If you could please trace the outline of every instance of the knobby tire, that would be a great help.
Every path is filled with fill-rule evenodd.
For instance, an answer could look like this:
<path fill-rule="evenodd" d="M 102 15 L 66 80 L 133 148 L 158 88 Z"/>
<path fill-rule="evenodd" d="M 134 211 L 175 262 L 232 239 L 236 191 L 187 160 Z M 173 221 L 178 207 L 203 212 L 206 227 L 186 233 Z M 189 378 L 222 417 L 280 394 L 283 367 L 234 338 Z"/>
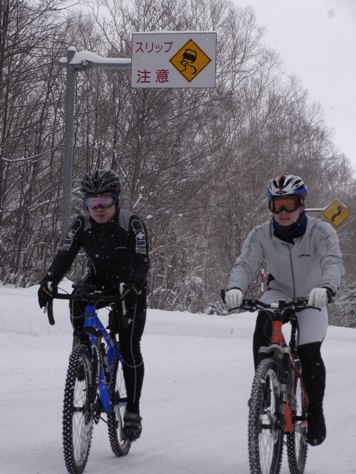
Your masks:
<path fill-rule="evenodd" d="M 112 372 L 110 388 L 110 397 L 113 409 L 113 413 L 108 413 L 107 417 L 108 421 L 108 430 L 110 445 L 113 452 L 116 456 L 120 457 L 128 454 L 131 446 L 131 441 L 123 437 L 123 419 L 127 401 L 126 387 L 123 375 L 122 363 L 119 360 L 115 359 L 112 366 Z"/>
<path fill-rule="evenodd" d="M 251 395 L 249 402 L 248 437 L 248 446 L 250 470 L 250 474 L 277 474 L 280 472 L 283 452 L 283 422 L 281 422 L 282 402 L 282 398 L 279 381 L 279 367 L 276 361 L 269 358 L 261 361 L 256 371 L 252 386 Z"/>
<path fill-rule="evenodd" d="M 88 346 L 84 344 L 78 343 L 73 349 L 69 359 L 69 363 L 65 385 L 63 413 L 63 448 L 66 468 L 70 474 L 81 474 L 85 469 L 90 451 L 95 411 L 95 402 L 97 390 L 96 381 L 96 368 L 93 357 Z"/>

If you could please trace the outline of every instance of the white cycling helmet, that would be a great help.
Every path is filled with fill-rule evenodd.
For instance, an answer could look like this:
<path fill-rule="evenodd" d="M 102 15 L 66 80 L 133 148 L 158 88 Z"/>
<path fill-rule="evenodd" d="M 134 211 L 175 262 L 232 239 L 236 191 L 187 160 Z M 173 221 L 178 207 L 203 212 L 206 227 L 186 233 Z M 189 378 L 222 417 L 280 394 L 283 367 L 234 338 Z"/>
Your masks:
<path fill-rule="evenodd" d="M 305 196 L 307 193 L 307 188 L 305 184 L 302 179 L 298 176 L 292 175 L 283 175 L 277 177 L 271 181 L 267 188 L 267 197 L 270 198 L 277 197 L 281 197 L 289 195 L 300 196 Z"/>

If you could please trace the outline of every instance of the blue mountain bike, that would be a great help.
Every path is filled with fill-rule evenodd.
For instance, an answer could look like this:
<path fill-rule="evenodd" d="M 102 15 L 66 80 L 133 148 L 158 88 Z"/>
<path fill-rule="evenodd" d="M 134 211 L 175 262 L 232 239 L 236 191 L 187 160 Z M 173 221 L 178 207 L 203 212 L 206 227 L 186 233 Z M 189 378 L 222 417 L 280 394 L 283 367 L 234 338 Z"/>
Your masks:
<path fill-rule="evenodd" d="M 77 340 L 70 355 L 68 369 L 65 384 L 63 414 L 63 448 L 66 467 L 70 474 L 79 474 L 83 472 L 88 460 L 91 444 L 94 423 L 98 423 L 101 418 L 107 423 L 110 445 L 114 454 L 119 457 L 127 455 L 131 446 L 131 441 L 124 436 L 123 419 L 127 403 L 126 388 L 123 373 L 123 367 L 124 361 L 119 349 L 117 330 L 117 322 L 126 318 L 124 302 L 119 297 L 95 287 L 76 287 L 74 294 L 57 293 L 53 298 L 74 301 L 80 301 L 86 303 L 84 329 L 74 331 L 75 340 Z M 110 307 L 108 332 L 98 317 L 97 308 Z M 50 324 L 54 325 L 53 300 L 47 305 L 47 313 Z M 106 419 L 101 416 L 106 413 Z"/>

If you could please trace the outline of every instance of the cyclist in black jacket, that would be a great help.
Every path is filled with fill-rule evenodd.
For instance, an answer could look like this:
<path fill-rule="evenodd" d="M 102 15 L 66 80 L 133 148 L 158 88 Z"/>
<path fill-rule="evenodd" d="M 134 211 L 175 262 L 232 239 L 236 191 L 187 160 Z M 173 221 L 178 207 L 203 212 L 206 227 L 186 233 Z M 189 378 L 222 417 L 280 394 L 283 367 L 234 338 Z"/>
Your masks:
<path fill-rule="evenodd" d="M 128 404 L 124 419 L 126 434 L 132 441 L 140 436 L 142 429 L 139 405 L 144 375 L 144 364 L 141 352 L 140 343 L 144 329 L 146 316 L 146 284 L 149 264 L 147 231 L 143 221 L 136 215 L 119 207 L 120 180 L 113 171 L 96 169 L 91 173 L 85 175 L 81 182 L 81 188 L 87 213 L 76 217 L 70 226 L 54 259 L 40 285 L 38 296 L 40 308 L 45 307 L 56 291 L 59 283 L 71 265 L 79 250 L 83 249 L 87 257 L 88 273 L 81 281 L 81 285 L 98 285 L 106 289 L 118 288 L 123 282 L 129 325 L 119 329 L 120 349 L 125 360 L 124 373 L 127 388 Z M 84 303 L 77 302 L 70 305 L 71 321 L 74 329 L 80 329 L 84 323 Z"/>

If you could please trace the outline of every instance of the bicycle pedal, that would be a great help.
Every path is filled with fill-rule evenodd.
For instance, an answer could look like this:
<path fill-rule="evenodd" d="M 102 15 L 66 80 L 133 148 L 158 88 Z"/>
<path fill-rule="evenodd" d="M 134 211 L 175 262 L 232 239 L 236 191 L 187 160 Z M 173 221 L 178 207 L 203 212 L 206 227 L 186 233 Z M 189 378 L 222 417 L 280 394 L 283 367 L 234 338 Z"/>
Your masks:
<path fill-rule="evenodd" d="M 77 373 L 77 377 L 78 381 L 82 382 L 83 381 L 85 380 L 85 370 L 84 365 L 80 365 L 78 368 Z"/>
<path fill-rule="evenodd" d="M 94 411 L 94 420 L 95 424 L 97 424 L 99 423 L 102 411 L 102 405 L 100 399 L 99 399 L 95 402 Z"/>

